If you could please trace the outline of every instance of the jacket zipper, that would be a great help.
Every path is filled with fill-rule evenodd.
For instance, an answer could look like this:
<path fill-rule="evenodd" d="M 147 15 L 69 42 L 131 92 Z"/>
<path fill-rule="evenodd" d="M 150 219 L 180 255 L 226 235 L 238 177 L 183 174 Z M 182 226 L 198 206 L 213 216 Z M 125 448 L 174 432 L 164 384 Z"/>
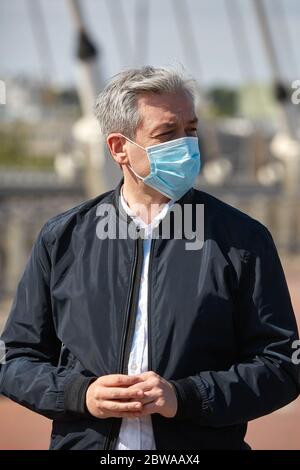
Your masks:
<path fill-rule="evenodd" d="M 152 357 L 153 359 L 152 350 L 152 333 L 151 335 L 152 329 L 151 309 L 152 287 L 151 289 L 152 283 L 152 263 L 154 248 L 155 239 L 152 239 L 151 242 L 149 259 L 148 272 L 148 289 L 147 312 L 147 328 L 148 350 L 148 370 L 151 371 L 153 370 L 153 366 Z M 153 434 L 156 447 L 157 445 L 157 441 L 155 433 L 155 423 L 151 414 L 150 417 L 152 424 Z"/>
<path fill-rule="evenodd" d="M 127 327 L 126 341 L 124 343 L 124 350 L 122 356 L 122 360 L 120 368 L 123 374 L 128 374 L 128 365 L 132 342 L 135 329 L 136 317 L 138 307 L 138 303 L 140 286 L 141 275 L 143 263 L 143 239 L 137 239 L 137 260 L 135 269 L 134 280 L 131 298 L 131 304 L 129 310 L 128 326 Z"/>
<path fill-rule="evenodd" d="M 152 239 L 151 242 L 149 259 L 148 272 L 148 289 L 147 312 L 147 323 L 148 345 L 148 371 L 152 371 L 153 366 L 152 361 L 152 343 L 151 330 L 152 326 L 151 319 L 151 300 L 152 292 L 151 288 L 152 282 L 152 263 L 154 247 L 155 239 Z"/>
<path fill-rule="evenodd" d="M 128 362 L 135 325 L 136 316 L 141 272 L 143 260 L 143 238 L 138 237 L 135 244 L 134 261 L 131 276 L 128 296 L 126 306 L 125 320 L 123 326 L 120 353 L 118 364 L 118 373 L 128 373 Z M 122 419 L 117 419 L 111 424 L 109 433 L 104 446 L 104 450 L 110 450 L 114 449 L 122 421 Z"/>

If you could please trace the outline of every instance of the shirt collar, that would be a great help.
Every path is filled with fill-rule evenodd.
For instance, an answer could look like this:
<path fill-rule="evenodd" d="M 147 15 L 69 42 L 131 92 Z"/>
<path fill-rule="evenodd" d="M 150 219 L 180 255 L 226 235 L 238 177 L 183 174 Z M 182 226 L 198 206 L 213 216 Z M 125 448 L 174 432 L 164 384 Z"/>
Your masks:
<path fill-rule="evenodd" d="M 149 233 L 153 230 L 153 228 L 157 226 L 162 218 L 164 218 L 170 207 L 174 204 L 175 200 L 171 200 L 164 204 L 161 210 L 149 224 L 146 224 L 140 217 L 135 214 L 133 210 L 129 207 L 124 197 L 123 190 L 123 185 L 121 186 L 120 195 L 121 203 L 124 210 L 134 221 L 139 228 L 145 229 L 146 232 Z"/>

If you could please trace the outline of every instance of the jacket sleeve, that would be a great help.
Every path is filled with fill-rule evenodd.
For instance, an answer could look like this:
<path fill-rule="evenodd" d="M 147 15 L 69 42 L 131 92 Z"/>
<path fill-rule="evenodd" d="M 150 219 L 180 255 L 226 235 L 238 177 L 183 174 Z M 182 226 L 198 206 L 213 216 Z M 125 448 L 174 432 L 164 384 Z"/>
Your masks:
<path fill-rule="evenodd" d="M 229 370 L 213 371 L 201 371 L 197 375 L 170 381 L 175 388 L 178 400 L 178 408 L 174 419 L 195 419 L 205 425 L 218 427 L 243 423 L 272 412 L 294 400 L 299 395 L 299 365 L 292 362 L 293 349 L 292 344 L 298 337 L 296 322 L 284 274 L 271 233 L 262 225 L 262 229 L 256 235 L 256 245 L 245 266 L 236 297 L 235 322 L 236 339 L 238 344 L 238 359 Z"/>
<path fill-rule="evenodd" d="M 5 355 L 0 364 L 0 393 L 22 405 L 51 419 L 69 420 L 86 415 L 91 416 L 85 406 L 85 393 L 89 384 L 94 378 L 72 373 L 63 367 L 58 366 L 61 347 L 61 343 L 56 334 L 52 316 L 50 289 L 51 262 L 47 246 L 43 238 L 47 222 L 37 236 L 23 273 L 19 282 L 8 319 L 1 337 L 2 345 L 4 344 Z"/>

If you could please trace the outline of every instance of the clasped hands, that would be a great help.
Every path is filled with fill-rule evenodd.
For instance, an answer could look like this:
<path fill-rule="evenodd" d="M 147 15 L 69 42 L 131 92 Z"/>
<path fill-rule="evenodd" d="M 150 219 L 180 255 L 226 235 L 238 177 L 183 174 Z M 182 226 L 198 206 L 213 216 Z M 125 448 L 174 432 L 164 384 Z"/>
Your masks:
<path fill-rule="evenodd" d="M 92 415 L 98 418 L 107 418 L 111 417 L 126 418 L 134 418 L 149 415 L 154 413 L 158 413 L 165 417 L 170 418 L 174 417 L 177 411 L 177 399 L 175 390 L 172 384 L 151 370 L 150 371 L 136 375 L 113 374 L 100 377 L 90 384 L 87 390 L 86 397 L 86 404 L 87 408 Z"/>

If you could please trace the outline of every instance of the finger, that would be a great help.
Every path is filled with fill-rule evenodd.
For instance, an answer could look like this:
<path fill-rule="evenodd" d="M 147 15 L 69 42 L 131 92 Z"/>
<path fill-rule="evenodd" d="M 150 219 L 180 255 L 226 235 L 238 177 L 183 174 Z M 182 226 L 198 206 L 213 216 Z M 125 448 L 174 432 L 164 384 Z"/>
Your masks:
<path fill-rule="evenodd" d="M 134 389 L 118 387 L 103 387 L 102 392 L 102 398 L 108 400 L 133 401 L 141 398 L 145 395 L 144 394 L 143 390 L 139 389 Z"/>
<path fill-rule="evenodd" d="M 127 411 L 137 411 L 141 410 L 143 405 L 139 402 L 121 402 L 104 400 L 101 405 L 101 408 L 106 411 L 111 412 L 117 413 Z"/>
<path fill-rule="evenodd" d="M 158 375 L 153 371 L 147 371 L 139 374 L 137 374 L 137 377 L 142 378 L 140 379 L 147 380 L 149 378 L 154 377 L 158 377 Z"/>
<path fill-rule="evenodd" d="M 141 381 L 142 380 L 140 377 L 132 375 L 132 376 L 121 374 L 109 374 L 111 375 L 103 376 L 101 382 L 104 386 L 111 387 L 127 387 L 137 383 Z"/>
<path fill-rule="evenodd" d="M 144 397 L 139 399 L 140 403 L 144 404 L 143 405 L 156 401 L 159 397 L 160 396 L 156 393 L 151 393 L 148 392 L 144 393 Z"/>
<path fill-rule="evenodd" d="M 159 408 L 156 403 L 156 401 L 154 401 L 147 404 L 144 404 L 142 409 L 140 413 L 140 416 L 144 416 L 156 413 L 159 413 Z"/>
<path fill-rule="evenodd" d="M 133 419 L 141 417 L 141 413 L 139 411 L 138 413 L 129 411 L 131 412 L 126 411 L 128 412 L 110 413 L 109 416 L 111 417 L 122 418 L 129 419 Z"/>
<path fill-rule="evenodd" d="M 157 379 L 152 376 L 150 376 L 144 381 L 142 381 L 133 385 L 127 388 L 131 391 L 141 390 L 145 393 L 150 391 L 158 385 L 157 380 Z"/>
<path fill-rule="evenodd" d="M 138 401 L 143 404 L 149 403 L 158 399 L 161 395 L 160 390 L 159 390 L 155 388 L 150 389 L 152 390 L 147 391 L 143 391 L 143 396 L 142 396 L 138 398 L 133 398 L 129 401 Z"/>

